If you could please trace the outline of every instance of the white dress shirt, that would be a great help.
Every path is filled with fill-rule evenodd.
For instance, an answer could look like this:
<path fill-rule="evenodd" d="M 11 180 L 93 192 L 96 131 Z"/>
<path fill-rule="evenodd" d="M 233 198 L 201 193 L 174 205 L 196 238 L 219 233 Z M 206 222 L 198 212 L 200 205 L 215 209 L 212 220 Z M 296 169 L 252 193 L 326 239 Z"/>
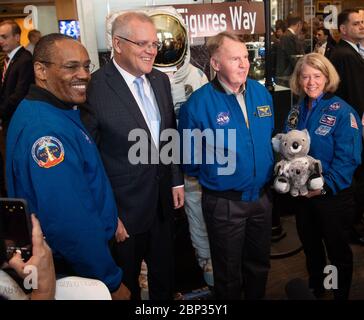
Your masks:
<path fill-rule="evenodd" d="M 148 118 L 147 117 L 144 107 L 141 101 L 134 83 L 135 79 L 138 78 L 128 72 L 117 64 L 115 60 L 113 58 L 113 62 L 115 66 L 127 84 L 135 99 L 149 129 L 151 133 L 152 131 L 149 124 L 150 122 Z M 150 100 L 152 104 L 156 107 L 156 110 L 159 110 L 157 102 L 155 97 L 154 92 L 149 81 L 145 75 L 142 75 L 141 78 L 143 78 L 143 86 L 145 94 Z M 157 147 L 158 149 L 158 145 L 156 143 Z"/>
<path fill-rule="evenodd" d="M 18 46 L 18 47 L 14 49 L 9 53 L 8 54 L 9 59 L 8 61 L 8 65 L 9 65 L 11 61 L 17 52 L 21 47 L 22 46 Z"/>

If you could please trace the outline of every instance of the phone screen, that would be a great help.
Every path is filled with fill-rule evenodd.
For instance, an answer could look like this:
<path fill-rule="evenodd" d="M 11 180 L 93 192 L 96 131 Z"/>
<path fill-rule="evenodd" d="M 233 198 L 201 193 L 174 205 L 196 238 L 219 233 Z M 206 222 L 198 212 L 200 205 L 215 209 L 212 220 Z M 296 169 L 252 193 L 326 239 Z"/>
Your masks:
<path fill-rule="evenodd" d="M 15 250 L 20 250 L 24 259 L 30 258 L 31 254 L 31 223 L 26 201 L 22 199 L 0 198 L 0 237 L 4 241 L 8 259 L 12 256 Z"/>

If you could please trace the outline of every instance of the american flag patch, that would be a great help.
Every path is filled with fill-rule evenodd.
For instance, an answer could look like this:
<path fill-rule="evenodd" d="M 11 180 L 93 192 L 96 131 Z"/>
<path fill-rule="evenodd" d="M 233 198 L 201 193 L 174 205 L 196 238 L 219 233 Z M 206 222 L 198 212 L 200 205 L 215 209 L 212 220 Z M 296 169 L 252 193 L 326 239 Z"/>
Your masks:
<path fill-rule="evenodd" d="M 358 129 L 358 127 L 355 117 L 351 112 L 350 114 L 350 119 L 351 127 L 357 129 Z"/>

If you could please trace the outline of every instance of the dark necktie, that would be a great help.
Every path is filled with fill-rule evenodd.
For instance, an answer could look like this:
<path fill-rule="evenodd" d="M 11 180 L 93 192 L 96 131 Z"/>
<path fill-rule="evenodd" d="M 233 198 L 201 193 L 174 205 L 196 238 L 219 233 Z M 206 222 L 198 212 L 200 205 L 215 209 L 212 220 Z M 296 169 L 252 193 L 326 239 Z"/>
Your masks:
<path fill-rule="evenodd" d="M 8 55 L 7 54 L 4 60 L 3 70 L 2 75 L 2 84 L 4 81 L 5 77 L 8 66 L 9 60 L 10 59 Z"/>

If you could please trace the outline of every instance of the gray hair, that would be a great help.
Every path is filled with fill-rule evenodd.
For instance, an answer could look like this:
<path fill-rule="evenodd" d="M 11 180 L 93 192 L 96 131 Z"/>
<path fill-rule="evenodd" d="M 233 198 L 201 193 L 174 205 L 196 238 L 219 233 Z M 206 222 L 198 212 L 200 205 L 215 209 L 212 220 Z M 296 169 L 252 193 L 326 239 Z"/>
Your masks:
<path fill-rule="evenodd" d="M 153 21 L 149 16 L 144 13 L 140 12 L 128 12 L 118 16 L 113 22 L 112 25 L 111 35 L 113 36 L 117 30 L 118 31 L 122 34 L 118 34 L 121 36 L 126 37 L 126 38 L 130 36 L 131 31 L 129 25 L 132 20 L 136 20 L 142 22 L 148 22 L 154 25 Z"/>

